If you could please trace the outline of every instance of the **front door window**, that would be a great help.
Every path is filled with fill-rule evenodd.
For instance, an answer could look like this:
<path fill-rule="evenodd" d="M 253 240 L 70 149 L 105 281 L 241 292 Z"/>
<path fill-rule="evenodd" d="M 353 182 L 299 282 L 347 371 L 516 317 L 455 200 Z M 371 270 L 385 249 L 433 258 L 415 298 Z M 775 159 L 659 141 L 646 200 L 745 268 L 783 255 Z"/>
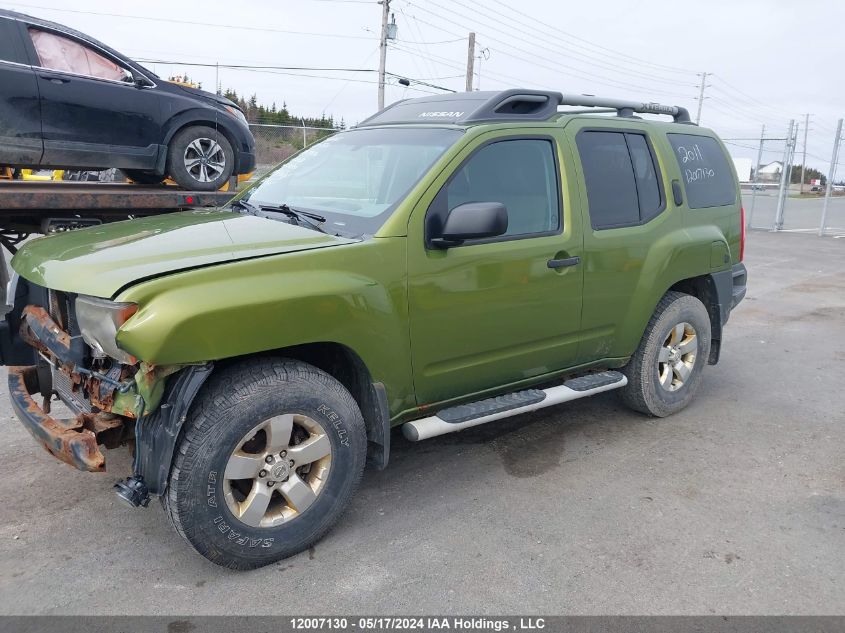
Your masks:
<path fill-rule="evenodd" d="M 132 74 L 126 69 L 88 47 L 70 39 L 54 33 L 30 27 L 29 33 L 38 56 L 41 67 L 58 71 L 115 81 L 132 81 Z"/>

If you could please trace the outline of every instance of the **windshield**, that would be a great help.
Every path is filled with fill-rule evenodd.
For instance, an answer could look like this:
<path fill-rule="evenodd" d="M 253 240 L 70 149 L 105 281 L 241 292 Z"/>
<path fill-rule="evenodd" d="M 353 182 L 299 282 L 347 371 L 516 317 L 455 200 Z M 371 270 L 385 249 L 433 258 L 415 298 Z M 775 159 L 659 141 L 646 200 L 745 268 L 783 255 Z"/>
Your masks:
<path fill-rule="evenodd" d="M 442 153 L 460 137 L 462 131 L 442 128 L 375 128 L 351 130 L 339 133 L 304 151 L 279 167 L 246 193 L 243 200 L 256 207 L 285 205 L 325 216 L 327 221 L 324 227 L 330 233 L 361 235 L 375 233 L 399 203 Z"/>

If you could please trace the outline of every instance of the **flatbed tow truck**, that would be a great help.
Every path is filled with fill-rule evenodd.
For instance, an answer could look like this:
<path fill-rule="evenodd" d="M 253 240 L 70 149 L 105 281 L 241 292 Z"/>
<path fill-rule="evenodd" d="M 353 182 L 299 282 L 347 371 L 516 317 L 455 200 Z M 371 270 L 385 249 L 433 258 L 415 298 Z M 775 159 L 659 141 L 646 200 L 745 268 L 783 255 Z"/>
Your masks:
<path fill-rule="evenodd" d="M 229 191 L 199 192 L 189 191 L 166 185 L 149 186 L 131 183 L 107 183 L 62 181 L 0 180 L 0 245 L 14 255 L 18 244 L 32 235 L 59 232 L 127 219 L 197 208 L 222 206 L 234 196 L 234 187 Z M 4 251 L 0 248 L 0 291 L 4 304 L 8 273 Z"/>

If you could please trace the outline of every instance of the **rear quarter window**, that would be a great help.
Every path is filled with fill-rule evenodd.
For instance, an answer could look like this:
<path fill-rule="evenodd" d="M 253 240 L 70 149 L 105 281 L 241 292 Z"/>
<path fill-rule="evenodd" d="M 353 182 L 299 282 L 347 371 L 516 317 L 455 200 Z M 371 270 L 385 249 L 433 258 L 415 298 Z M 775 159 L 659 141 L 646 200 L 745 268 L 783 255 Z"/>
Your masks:
<path fill-rule="evenodd" d="M 736 204 L 736 183 L 730 163 L 722 148 L 714 138 L 688 134 L 671 134 L 667 136 L 681 171 L 685 187 L 688 207 L 695 209 L 724 206 Z"/>

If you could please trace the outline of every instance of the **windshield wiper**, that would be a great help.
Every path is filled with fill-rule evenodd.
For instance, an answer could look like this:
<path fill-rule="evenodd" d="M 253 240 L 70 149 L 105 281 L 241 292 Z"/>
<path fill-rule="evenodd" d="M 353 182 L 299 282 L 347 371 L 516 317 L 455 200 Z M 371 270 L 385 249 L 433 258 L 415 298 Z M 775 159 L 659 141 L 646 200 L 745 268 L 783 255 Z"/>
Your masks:
<path fill-rule="evenodd" d="M 260 204 L 257 206 L 244 200 L 238 200 L 233 203 L 233 206 L 238 205 L 245 209 L 249 214 L 270 219 L 279 219 L 278 216 L 281 215 L 288 219 L 294 220 L 294 224 L 312 229 L 324 233 L 328 233 L 319 225 L 326 222 L 326 218 L 315 213 L 293 208 L 286 204 L 274 205 Z"/>

